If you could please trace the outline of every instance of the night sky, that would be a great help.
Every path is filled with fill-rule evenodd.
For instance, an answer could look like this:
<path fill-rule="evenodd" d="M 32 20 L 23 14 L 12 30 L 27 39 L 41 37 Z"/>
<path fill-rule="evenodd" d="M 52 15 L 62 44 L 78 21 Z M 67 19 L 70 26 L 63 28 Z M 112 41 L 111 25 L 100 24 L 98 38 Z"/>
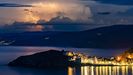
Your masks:
<path fill-rule="evenodd" d="M 49 31 L 53 30 L 66 31 L 70 31 L 85 30 L 94 28 L 99 27 L 114 25 L 128 25 L 133 23 L 133 0 L 0 0 L 0 32 L 5 32 L 28 31 L 43 31 L 47 30 Z"/>

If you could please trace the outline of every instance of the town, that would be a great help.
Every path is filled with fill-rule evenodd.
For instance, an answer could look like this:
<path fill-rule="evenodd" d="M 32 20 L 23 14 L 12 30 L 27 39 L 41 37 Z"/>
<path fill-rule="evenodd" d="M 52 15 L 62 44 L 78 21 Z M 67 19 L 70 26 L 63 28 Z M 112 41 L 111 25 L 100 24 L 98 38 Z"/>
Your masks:
<path fill-rule="evenodd" d="M 86 55 L 81 53 L 77 53 L 69 51 L 64 51 L 64 55 L 68 56 L 69 58 L 70 56 L 69 61 L 71 62 L 80 63 L 78 64 L 87 65 L 103 65 L 104 66 L 105 65 L 110 66 L 108 65 L 113 66 L 118 66 L 129 65 L 133 65 L 133 48 L 130 49 L 119 55 L 115 57 L 105 58 L 103 57 L 89 56 Z"/>

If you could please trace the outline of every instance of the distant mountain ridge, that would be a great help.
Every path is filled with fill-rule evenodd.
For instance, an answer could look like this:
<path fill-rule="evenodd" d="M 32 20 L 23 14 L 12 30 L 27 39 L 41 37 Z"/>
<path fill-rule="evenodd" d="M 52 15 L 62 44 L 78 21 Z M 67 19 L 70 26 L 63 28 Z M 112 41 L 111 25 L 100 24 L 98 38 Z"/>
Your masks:
<path fill-rule="evenodd" d="M 19 33 L 15 33 L 9 34 L 11 33 L 0 34 L 0 40 L 12 40 L 16 41 L 11 44 L 13 46 L 51 46 L 66 47 L 70 47 L 87 48 L 129 48 L 133 47 L 133 25 L 115 25 L 113 26 L 103 27 L 89 30 L 76 32 L 63 32 L 55 31 L 37 32 L 29 32 Z"/>

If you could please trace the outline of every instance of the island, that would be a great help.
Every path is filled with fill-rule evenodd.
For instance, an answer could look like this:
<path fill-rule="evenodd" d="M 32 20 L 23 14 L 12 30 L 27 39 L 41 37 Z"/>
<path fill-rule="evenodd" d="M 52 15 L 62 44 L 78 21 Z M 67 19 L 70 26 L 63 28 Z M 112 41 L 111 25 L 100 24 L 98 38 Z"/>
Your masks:
<path fill-rule="evenodd" d="M 34 54 L 33 55 L 21 56 L 16 59 L 8 64 L 9 66 L 13 66 L 30 67 L 42 68 L 53 67 L 60 67 L 77 66 L 116 66 L 133 65 L 133 48 L 127 50 L 126 51 L 119 55 L 115 57 L 105 58 L 103 57 L 89 56 L 82 53 L 76 52 L 67 51 L 61 50 L 63 51 L 55 50 L 49 50 L 47 51 Z"/>

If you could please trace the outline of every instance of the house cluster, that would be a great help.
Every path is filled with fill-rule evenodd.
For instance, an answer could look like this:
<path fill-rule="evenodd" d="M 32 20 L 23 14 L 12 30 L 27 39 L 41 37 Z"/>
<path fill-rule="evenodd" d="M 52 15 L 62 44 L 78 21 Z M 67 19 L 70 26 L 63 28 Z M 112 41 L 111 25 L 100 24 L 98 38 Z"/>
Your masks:
<path fill-rule="evenodd" d="M 64 54 L 65 55 L 71 58 L 68 60 L 72 62 L 83 63 L 88 63 L 89 62 L 88 57 L 87 55 L 81 53 L 77 53 L 69 51 L 65 51 Z"/>
<path fill-rule="evenodd" d="M 64 53 L 65 55 L 70 57 L 69 61 L 72 62 L 74 62 L 82 64 L 86 64 L 99 65 L 133 65 L 133 58 L 128 58 L 125 60 L 126 59 L 121 59 L 123 58 L 118 56 L 118 57 L 105 58 L 103 57 L 89 56 L 86 55 L 81 53 L 77 53 L 69 51 L 65 51 Z"/>

